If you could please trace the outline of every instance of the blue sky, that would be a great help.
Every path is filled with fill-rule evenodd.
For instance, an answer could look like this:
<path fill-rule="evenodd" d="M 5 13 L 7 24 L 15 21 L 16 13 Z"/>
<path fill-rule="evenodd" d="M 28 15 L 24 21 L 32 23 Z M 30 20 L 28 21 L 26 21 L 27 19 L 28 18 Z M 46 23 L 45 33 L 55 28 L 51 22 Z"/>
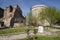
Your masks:
<path fill-rule="evenodd" d="M 24 17 L 26 15 L 28 14 L 26 13 L 29 13 L 31 7 L 38 4 L 42 4 L 47 6 L 50 7 L 50 6 L 55 7 L 59 10 L 60 10 L 60 0 L 0 0 L 0 7 L 5 8 L 5 7 L 10 5 L 15 6 L 16 6 L 17 3 L 22 10 L 23 12 Z"/>

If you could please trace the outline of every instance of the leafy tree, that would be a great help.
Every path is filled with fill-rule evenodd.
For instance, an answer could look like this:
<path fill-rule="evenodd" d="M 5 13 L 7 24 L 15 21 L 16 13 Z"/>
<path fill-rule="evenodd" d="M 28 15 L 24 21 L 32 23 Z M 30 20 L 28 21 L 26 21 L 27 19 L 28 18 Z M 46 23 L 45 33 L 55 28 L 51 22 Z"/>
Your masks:
<path fill-rule="evenodd" d="M 28 25 L 31 19 L 31 13 L 28 13 L 26 17 L 26 24 Z"/>
<path fill-rule="evenodd" d="M 26 21 L 28 24 L 36 26 L 37 25 L 37 21 L 38 21 L 37 17 L 31 15 L 33 14 L 31 12 L 27 15 L 26 20 Z"/>
<path fill-rule="evenodd" d="M 57 14 L 58 16 L 57 17 L 57 21 L 60 20 L 60 11 L 56 12 L 59 14 Z"/>
<path fill-rule="evenodd" d="M 45 20 L 46 19 L 50 24 L 51 27 L 52 25 L 55 21 L 57 21 L 58 16 L 58 12 L 55 7 L 49 7 L 47 8 L 42 10 L 42 11 L 39 16 L 42 17 L 39 19 Z"/>

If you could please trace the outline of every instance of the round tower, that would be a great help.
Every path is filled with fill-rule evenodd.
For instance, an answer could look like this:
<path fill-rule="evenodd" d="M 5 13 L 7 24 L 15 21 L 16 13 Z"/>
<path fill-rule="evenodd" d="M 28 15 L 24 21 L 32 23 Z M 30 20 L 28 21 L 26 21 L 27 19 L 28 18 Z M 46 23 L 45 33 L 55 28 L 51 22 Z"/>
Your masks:
<path fill-rule="evenodd" d="M 45 9 L 47 6 L 40 4 L 41 5 L 36 5 L 31 7 L 31 10 L 32 16 L 38 17 L 39 13 L 43 10 L 41 9 Z"/>

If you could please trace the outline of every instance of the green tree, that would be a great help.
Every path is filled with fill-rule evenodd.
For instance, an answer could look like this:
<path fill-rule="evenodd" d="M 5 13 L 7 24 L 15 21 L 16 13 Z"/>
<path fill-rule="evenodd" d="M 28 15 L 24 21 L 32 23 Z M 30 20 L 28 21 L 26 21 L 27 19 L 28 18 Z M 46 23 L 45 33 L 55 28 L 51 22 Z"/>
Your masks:
<path fill-rule="evenodd" d="M 32 15 L 31 11 L 30 14 L 29 12 L 26 18 L 26 21 L 28 24 L 36 26 L 37 25 L 37 21 L 38 21 L 37 17 L 33 16 Z"/>
<path fill-rule="evenodd" d="M 28 13 L 26 17 L 26 25 L 28 25 L 31 20 L 31 13 Z"/>
<path fill-rule="evenodd" d="M 60 20 L 60 11 L 56 12 L 59 14 L 57 14 L 58 16 L 57 17 L 57 21 Z"/>
<path fill-rule="evenodd" d="M 54 7 L 49 7 L 47 8 L 42 10 L 41 14 L 40 12 L 40 16 L 41 18 L 39 19 L 45 20 L 46 19 L 50 24 L 51 27 L 52 25 L 55 21 L 57 21 L 58 16 L 58 12 L 56 8 Z"/>

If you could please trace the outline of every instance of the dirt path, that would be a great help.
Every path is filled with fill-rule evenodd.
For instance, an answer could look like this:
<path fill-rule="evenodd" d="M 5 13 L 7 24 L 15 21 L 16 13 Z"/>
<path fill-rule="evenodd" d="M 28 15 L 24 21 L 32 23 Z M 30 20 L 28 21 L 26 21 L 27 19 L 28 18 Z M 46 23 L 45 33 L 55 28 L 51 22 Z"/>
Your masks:
<path fill-rule="evenodd" d="M 4 36 L 0 36 L 0 40 L 13 40 L 18 39 L 22 39 L 27 37 L 27 34 L 25 33 L 19 33 L 21 34 L 10 35 Z M 57 34 L 56 33 L 46 32 L 46 31 L 43 33 L 37 33 L 37 35 L 52 35 L 57 36 Z M 31 31 L 30 35 L 34 35 Z"/>
<path fill-rule="evenodd" d="M 11 35 L 5 36 L 0 36 L 0 40 L 12 40 L 19 39 L 26 38 L 27 34 L 24 33 L 22 34 L 13 35 L 9 36 Z"/>
<path fill-rule="evenodd" d="M 0 35 L 0 40 L 11 40 L 22 39 L 27 37 L 27 34 L 25 33 L 21 33 L 19 34 L 13 35 L 1 36 Z M 43 33 L 44 34 L 37 33 L 37 34 L 42 35 L 47 35 Z M 32 33 L 30 33 L 30 35 L 35 35 Z"/>

